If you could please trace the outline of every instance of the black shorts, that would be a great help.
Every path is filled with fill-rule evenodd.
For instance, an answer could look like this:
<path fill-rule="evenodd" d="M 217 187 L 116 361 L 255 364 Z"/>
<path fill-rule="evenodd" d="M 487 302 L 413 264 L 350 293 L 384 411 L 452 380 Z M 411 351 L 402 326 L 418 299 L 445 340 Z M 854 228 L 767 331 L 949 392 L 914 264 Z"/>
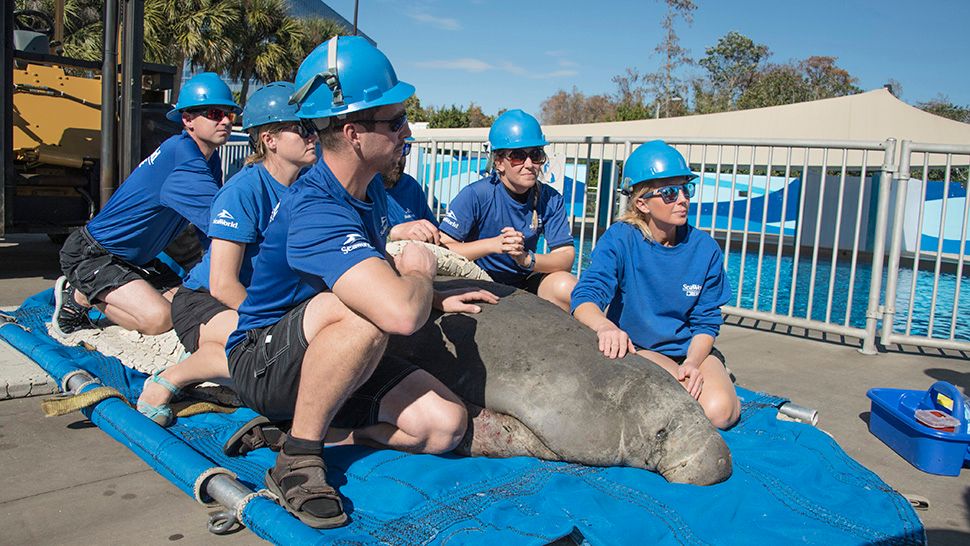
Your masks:
<path fill-rule="evenodd" d="M 69 234 L 60 252 L 61 269 L 71 286 L 86 296 L 92 303 L 101 299 L 105 292 L 119 287 L 136 280 L 145 280 L 158 290 L 164 292 L 181 284 L 181 278 L 165 264 L 156 258 L 147 264 L 140 266 L 133 265 L 107 251 L 89 234 L 85 226 Z"/>
<path fill-rule="evenodd" d="M 538 290 L 541 283 L 548 275 L 548 273 L 533 272 L 523 279 L 513 284 L 517 288 L 530 292 L 530 293 L 538 295 Z"/>
<path fill-rule="evenodd" d="M 232 309 L 215 298 L 206 289 L 192 290 L 180 285 L 174 296 L 171 308 L 173 327 L 186 352 L 197 352 L 200 333 L 200 326 L 209 322 L 213 317 L 222 312 Z"/>
<path fill-rule="evenodd" d="M 304 356 L 308 345 L 303 329 L 303 316 L 310 299 L 290 311 L 275 324 L 247 332 L 246 338 L 231 349 L 228 359 L 230 373 L 239 397 L 247 406 L 274 421 L 287 421 L 293 419 Z M 334 417 L 331 426 L 341 428 L 360 428 L 379 423 L 380 401 L 389 391 L 419 367 L 402 360 L 394 358 L 383 358 L 372 375 L 360 388 L 350 395 Z"/>
<path fill-rule="evenodd" d="M 725 368 L 727 368 L 726 364 L 726 360 L 723 354 L 716 347 L 712 347 L 710 354 L 710 356 L 713 356 L 720 360 L 720 361 Z M 666 355 L 674 361 L 679 365 L 682 365 L 687 355 L 683 355 L 677 356 Z"/>

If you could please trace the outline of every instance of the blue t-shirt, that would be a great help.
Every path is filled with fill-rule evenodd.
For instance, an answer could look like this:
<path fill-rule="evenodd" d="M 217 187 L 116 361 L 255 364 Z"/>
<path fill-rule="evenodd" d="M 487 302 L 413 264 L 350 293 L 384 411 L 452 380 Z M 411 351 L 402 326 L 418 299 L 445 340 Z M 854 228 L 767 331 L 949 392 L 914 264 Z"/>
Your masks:
<path fill-rule="evenodd" d="M 597 242 L 589 267 L 585 269 L 571 295 L 571 312 L 583 303 L 592 302 L 602 310 L 609 306 L 606 316 L 628 335 L 637 346 L 672 356 L 685 356 L 692 337 L 698 334 L 708 334 L 716 337 L 723 321 L 720 309 L 730 298 L 731 288 L 723 267 L 723 257 L 720 247 L 709 234 L 687 225 L 677 231 L 681 241 L 672 248 L 647 240 L 636 226 L 620 221 L 610 227 Z"/>
<path fill-rule="evenodd" d="M 492 173 L 489 177 L 477 181 L 462 189 L 449 205 L 448 211 L 438 229 L 459 242 L 469 242 L 499 236 L 503 227 L 511 227 L 523 233 L 526 249 L 534 252 L 537 248 L 539 236 L 543 234 L 550 249 L 573 244 L 561 194 L 549 185 L 541 185 L 538 207 L 538 229 L 532 230 L 534 193 L 538 185 L 529 190 L 525 203 L 520 203 L 509 194 L 496 173 Z M 474 261 L 498 283 L 518 284 L 533 272 L 520 267 L 510 255 L 496 252 Z"/>
<path fill-rule="evenodd" d="M 402 223 L 423 219 L 427 220 L 438 226 L 437 219 L 428 204 L 428 198 L 417 181 L 408 174 L 402 174 L 397 183 L 391 189 L 386 189 L 389 199 L 388 204 L 389 220 L 392 227 Z"/>
<path fill-rule="evenodd" d="M 87 225 L 88 231 L 99 244 L 112 254 L 134 265 L 145 265 L 157 255 L 191 222 L 203 233 L 209 220 L 209 210 L 212 199 L 221 186 L 222 174 L 220 156 L 216 150 L 207 161 L 195 141 L 184 131 L 167 140 L 137 167 L 112 196 L 102 209 Z M 206 246 L 208 238 L 200 237 Z"/>
<path fill-rule="evenodd" d="M 288 188 L 276 180 L 260 162 L 245 167 L 235 175 L 221 188 L 212 201 L 208 231 L 208 237 L 247 244 L 238 276 L 239 282 L 247 288 L 251 280 L 255 259 L 259 251 L 259 245 L 273 213 Z M 182 284 L 192 290 L 202 289 L 209 290 L 211 252 L 210 248 Z"/>
<path fill-rule="evenodd" d="M 385 259 L 385 241 L 390 228 L 387 217 L 387 196 L 379 177 L 374 177 L 367 189 L 368 202 L 359 200 L 350 195 L 333 174 L 324 161 L 320 160 L 308 172 L 291 186 L 264 234 L 246 298 L 240 307 L 237 330 L 231 334 L 226 346 L 227 354 L 244 338 L 246 331 L 274 324 L 290 310 L 319 293 L 329 291 L 342 275 L 360 262 L 373 257 Z"/>

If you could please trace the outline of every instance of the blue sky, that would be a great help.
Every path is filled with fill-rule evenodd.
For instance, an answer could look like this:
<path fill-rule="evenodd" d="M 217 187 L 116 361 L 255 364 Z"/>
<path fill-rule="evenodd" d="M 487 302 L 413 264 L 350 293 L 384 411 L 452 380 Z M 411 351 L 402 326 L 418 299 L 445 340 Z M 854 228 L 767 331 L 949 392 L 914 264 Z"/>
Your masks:
<path fill-rule="evenodd" d="M 661 62 L 653 50 L 660 40 L 660 22 L 665 10 L 663 2 L 652 0 L 545 1 L 481 0 L 360 0 L 359 25 L 392 60 L 400 79 L 414 84 L 423 105 L 478 103 L 488 115 L 502 108 L 520 108 L 537 114 L 542 101 L 560 89 L 577 88 L 588 95 L 613 91 L 611 78 L 631 66 L 650 73 Z M 734 30 L 770 47 L 772 63 L 818 55 L 838 56 L 837 64 L 858 78 L 858 85 L 866 90 L 879 88 L 892 77 L 902 84 L 904 100 L 914 104 L 943 94 L 962 106 L 970 103 L 970 0 L 936 0 L 910 1 L 810 0 L 806 2 L 754 0 L 698 0 L 693 26 L 678 26 L 682 43 L 696 60 L 725 33 Z M 326 0 L 328 5 L 352 21 L 354 0 Z M 701 74 L 697 66 L 680 74 Z"/>

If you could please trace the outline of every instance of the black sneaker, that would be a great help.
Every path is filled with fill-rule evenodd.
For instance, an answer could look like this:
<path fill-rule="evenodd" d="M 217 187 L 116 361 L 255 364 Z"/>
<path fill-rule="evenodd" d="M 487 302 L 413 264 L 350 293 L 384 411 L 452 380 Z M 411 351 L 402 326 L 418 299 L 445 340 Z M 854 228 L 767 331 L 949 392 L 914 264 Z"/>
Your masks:
<path fill-rule="evenodd" d="M 89 317 L 87 308 L 77 303 L 74 296 L 76 291 L 74 287 L 69 285 L 65 276 L 60 276 L 56 282 L 54 290 L 55 300 L 55 306 L 52 318 L 52 327 L 57 334 L 63 337 L 82 329 L 94 328 L 96 327 Z"/>

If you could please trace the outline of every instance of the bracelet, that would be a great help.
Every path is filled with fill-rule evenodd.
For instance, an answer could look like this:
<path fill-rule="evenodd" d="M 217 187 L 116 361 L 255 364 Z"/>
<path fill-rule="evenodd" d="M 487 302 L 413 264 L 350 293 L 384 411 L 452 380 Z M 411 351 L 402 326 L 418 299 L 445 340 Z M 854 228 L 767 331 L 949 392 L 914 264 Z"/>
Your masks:
<path fill-rule="evenodd" d="M 536 262 L 535 254 L 534 252 L 530 250 L 529 252 L 529 256 L 530 260 L 528 265 L 523 267 L 528 270 L 533 270 L 535 266 L 535 260 Z"/>

